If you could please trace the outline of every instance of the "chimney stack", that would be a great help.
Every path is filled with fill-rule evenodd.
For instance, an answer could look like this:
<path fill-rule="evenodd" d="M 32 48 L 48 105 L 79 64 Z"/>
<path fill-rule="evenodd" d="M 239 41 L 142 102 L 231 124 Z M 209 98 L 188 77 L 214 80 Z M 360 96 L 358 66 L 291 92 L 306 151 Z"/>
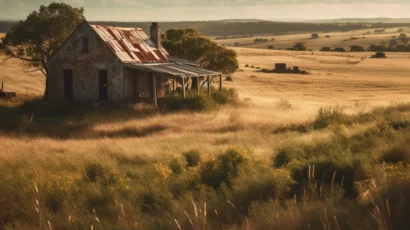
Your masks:
<path fill-rule="evenodd" d="M 160 27 L 158 23 L 159 22 L 153 22 L 150 28 L 150 37 L 152 41 L 158 49 L 161 48 L 161 34 Z"/>

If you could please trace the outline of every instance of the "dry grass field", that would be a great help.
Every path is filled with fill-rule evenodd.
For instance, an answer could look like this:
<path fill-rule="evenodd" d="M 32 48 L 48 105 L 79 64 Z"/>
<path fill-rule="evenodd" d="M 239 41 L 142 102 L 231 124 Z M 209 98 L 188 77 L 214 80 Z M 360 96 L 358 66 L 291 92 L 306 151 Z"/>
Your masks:
<path fill-rule="evenodd" d="M 317 39 L 311 39 L 311 33 L 275 36 L 269 35 L 271 36 L 266 35 L 256 36 L 249 38 L 240 38 L 221 40 L 214 40 L 218 43 L 232 48 L 236 42 L 240 44 L 240 47 L 251 48 L 268 49 L 268 46 L 272 45 L 276 49 L 283 48 L 281 49 L 291 48 L 295 43 L 300 42 L 304 43 L 307 48 L 317 52 L 323 47 L 329 47 L 333 48 L 340 47 L 350 50 L 350 47 L 354 45 L 359 45 L 366 48 L 370 45 L 373 44 L 377 45 L 383 42 L 389 42 L 392 38 L 392 36 L 399 36 L 398 28 L 389 28 L 383 33 L 375 33 L 374 29 L 343 32 L 318 33 L 320 37 Z M 268 42 L 258 43 L 253 42 L 255 38 L 263 38 L 268 40 Z M 403 27 L 404 33 L 410 33 L 410 28 Z M 330 38 L 326 38 L 326 34 L 330 36 Z M 276 41 L 270 41 L 273 37 Z M 359 38 L 354 40 L 353 37 Z"/>
<path fill-rule="evenodd" d="M 4 90 L 7 91 L 16 92 L 20 94 L 32 94 L 39 95 L 44 92 L 44 87 L 45 79 L 41 72 L 30 72 L 31 69 L 27 68 L 21 61 L 13 59 L 7 59 L 2 53 L 0 56 L 0 82 L 3 81 L 5 85 L 4 86 Z M 0 38 L 4 36 L 4 34 L 0 34 Z"/>
<path fill-rule="evenodd" d="M 28 93 L 40 97 L 44 89 L 44 78 L 40 72 L 31 72 L 16 60 L 3 61 L 0 65 L 0 81 L 4 81 L 6 90 L 23 94 L 13 101 L 0 100 L 0 117 L 9 119 L 0 122 L 0 179 L 0 228 L 13 229 L 72 229 L 110 229 L 121 225 L 120 229 L 268 229 L 298 229 L 308 225 L 315 229 L 347 229 L 356 227 L 362 229 L 396 229 L 385 227 L 397 217 L 401 221 L 396 200 L 392 199 L 391 209 L 382 190 L 388 181 L 408 181 L 408 169 L 401 164 L 386 165 L 379 159 L 387 159 L 385 152 L 408 141 L 410 137 L 408 116 L 410 107 L 401 103 L 410 102 L 410 54 L 398 53 L 387 53 L 388 59 L 363 58 L 371 53 L 345 53 L 341 56 L 319 53 L 247 49 L 236 48 L 241 69 L 231 76 L 234 81 L 224 81 L 224 86 L 236 89 L 241 103 L 203 112 L 160 112 L 143 105 L 132 105 L 125 111 L 90 110 L 90 114 L 54 116 L 44 116 L 42 103 L 33 104 L 28 110 L 37 112 L 22 115 L 18 112 L 27 108 L 22 105 Z M 272 69 L 278 61 L 310 72 L 306 75 L 261 73 L 258 68 Z M 347 203 L 343 196 L 359 197 L 354 210 L 375 218 L 363 223 L 364 216 L 349 216 L 339 210 Z M 297 167 L 305 174 L 309 171 L 309 179 L 303 190 L 294 184 L 301 181 L 294 174 Z M 198 152 L 202 159 L 194 165 L 187 166 L 192 159 L 181 153 Z M 316 197 L 315 172 L 311 178 L 311 165 L 321 179 L 320 196 Z M 280 36 L 285 46 L 307 35 Z M 346 35 L 352 36 L 361 32 L 330 34 L 335 45 Z M 324 46 L 321 38 L 312 42 L 312 48 Z M 287 199 L 285 209 L 273 199 Z M 405 161 L 410 159 L 408 152 L 402 151 Z M 299 210 L 298 201 L 303 201 L 303 208 Z M 381 105 L 390 108 L 373 110 Z M 380 41 L 392 35 L 386 33 Z M 392 191 L 407 191 L 400 187 Z M 227 185 L 214 184 L 219 180 Z"/>
<path fill-rule="evenodd" d="M 51 140 L 47 137 L 39 137 L 35 147 L 21 138 L 0 137 L 4 147 L 15 146 L 12 152 L 28 153 L 22 146 L 41 149 L 47 155 L 57 149 L 64 149 L 64 152 L 81 155 L 87 152 L 99 152 L 103 148 L 128 154 L 138 154 L 154 156 L 163 155 L 164 152 L 171 155 L 194 148 L 205 149 L 210 151 L 238 144 L 262 154 L 269 153 L 288 138 L 285 136 L 260 133 L 261 129 L 270 130 L 277 126 L 290 123 L 299 123 L 312 120 L 321 107 L 342 106 L 347 113 L 356 113 L 366 111 L 376 106 L 385 106 L 410 101 L 410 66 L 406 64 L 410 61 L 408 54 L 388 53 L 391 58 L 380 60 L 367 58 L 358 64 L 345 64 L 351 60 L 359 60 L 361 58 L 320 56 L 320 52 L 314 55 L 275 56 L 275 51 L 235 48 L 239 55 L 240 71 L 232 75 L 233 82 L 225 81 L 223 86 L 236 89 L 245 106 L 239 107 L 229 107 L 214 111 L 198 113 L 179 113 L 164 115 L 157 115 L 134 119 L 107 121 L 101 120 L 86 131 L 92 133 L 117 131 L 129 128 L 134 129 L 144 129 L 154 126 L 165 127 L 161 131 L 145 137 L 131 138 L 118 138 L 81 140 Z M 5 90 L 28 94 L 42 95 L 44 78 L 40 72 L 27 73 L 27 69 L 17 60 L 9 60 L 1 63 L 0 80 L 5 82 Z M 276 62 L 286 62 L 288 67 L 297 66 L 310 73 L 308 75 L 259 73 L 256 67 L 272 69 Z M 282 108 L 281 101 L 289 102 L 292 108 Z M 76 149 L 67 148 L 75 143 Z M 338 64 L 326 64 L 330 60 Z M 256 68 L 244 68 L 246 64 Z M 291 55 L 291 51 L 282 51 Z M 201 138 L 200 142 L 194 141 Z M 134 146 L 145 146 L 139 148 Z"/>

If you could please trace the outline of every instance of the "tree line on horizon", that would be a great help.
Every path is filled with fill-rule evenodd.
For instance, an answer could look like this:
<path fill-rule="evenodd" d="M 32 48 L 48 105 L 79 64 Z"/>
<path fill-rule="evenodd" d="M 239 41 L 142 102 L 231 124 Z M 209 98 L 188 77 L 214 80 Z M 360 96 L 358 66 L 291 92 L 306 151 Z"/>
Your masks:
<path fill-rule="evenodd" d="M 320 32 L 348 31 L 362 29 L 401 27 L 410 26 L 410 23 L 392 23 L 374 24 L 369 27 L 367 23 L 312 23 L 290 22 L 257 21 L 251 22 L 244 22 L 240 21 L 236 22 L 228 21 L 182 21 L 180 22 L 161 22 L 160 25 L 164 31 L 175 28 L 195 28 L 201 35 L 208 36 L 248 36 L 264 34 L 271 34 L 280 35 L 294 33 L 315 32 L 322 31 Z M 91 21 L 92 24 L 122 27 L 139 27 L 148 32 L 152 22 L 123 22 L 101 21 Z M 0 21 L 0 33 L 7 33 L 12 27 L 14 25 L 18 23 L 17 21 Z"/>

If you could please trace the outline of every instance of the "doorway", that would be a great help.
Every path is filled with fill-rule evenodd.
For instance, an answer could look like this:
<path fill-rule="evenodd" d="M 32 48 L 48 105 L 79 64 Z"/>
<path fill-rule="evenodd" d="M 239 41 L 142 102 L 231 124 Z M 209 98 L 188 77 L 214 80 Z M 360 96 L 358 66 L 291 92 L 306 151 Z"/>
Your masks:
<path fill-rule="evenodd" d="M 108 100 L 108 75 L 106 70 L 99 70 L 99 100 Z"/>

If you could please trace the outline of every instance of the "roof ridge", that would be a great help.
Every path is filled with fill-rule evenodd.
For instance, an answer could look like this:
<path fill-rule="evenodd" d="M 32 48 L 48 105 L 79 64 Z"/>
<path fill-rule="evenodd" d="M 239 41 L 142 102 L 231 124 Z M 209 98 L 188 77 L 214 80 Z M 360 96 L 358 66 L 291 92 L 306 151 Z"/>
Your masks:
<path fill-rule="evenodd" d="M 102 25 L 90 24 L 91 27 L 99 27 L 112 29 L 121 30 L 135 30 L 142 31 L 144 30 L 140 27 L 122 27 L 112 26 Z"/>

